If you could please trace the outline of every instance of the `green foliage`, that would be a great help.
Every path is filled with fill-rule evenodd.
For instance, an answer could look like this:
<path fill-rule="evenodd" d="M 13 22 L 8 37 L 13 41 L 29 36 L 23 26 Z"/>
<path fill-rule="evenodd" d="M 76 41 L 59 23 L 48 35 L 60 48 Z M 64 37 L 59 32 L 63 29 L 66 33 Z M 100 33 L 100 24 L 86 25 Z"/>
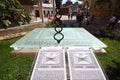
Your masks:
<path fill-rule="evenodd" d="M 52 23 L 54 22 L 48 22 L 45 27 L 50 28 L 54 27 L 56 26 Z"/>
<path fill-rule="evenodd" d="M 118 29 L 117 29 L 110 34 L 116 38 L 120 38 L 120 30 Z"/>
<path fill-rule="evenodd" d="M 0 0 L 0 27 L 4 27 L 5 28 L 11 24 L 16 23 L 20 25 L 22 24 L 29 23 L 31 19 L 29 14 L 25 12 L 24 11 L 22 5 L 18 2 L 20 1 L 14 0 Z"/>
<path fill-rule="evenodd" d="M 34 2 L 34 4 L 36 4 L 40 1 L 38 0 L 30 0 Z"/>
<path fill-rule="evenodd" d="M 62 4 L 62 0 L 55 0 L 56 6 L 56 7 L 60 8 L 61 4 Z"/>
<path fill-rule="evenodd" d="M 100 36 L 105 37 L 108 33 L 107 28 L 108 27 L 104 26 L 100 29 Z"/>
<path fill-rule="evenodd" d="M 18 0 L 21 4 L 26 5 L 33 5 L 38 4 L 38 1 L 40 0 L 28 0 L 30 1 L 26 0 Z"/>
<path fill-rule="evenodd" d="M 107 43 L 105 44 L 109 47 L 106 48 L 107 54 L 99 56 L 98 57 L 102 65 L 110 80 L 120 80 L 120 69 L 119 71 L 120 65 L 120 44 L 119 46 L 120 42 L 120 41 L 108 39 L 109 38 L 101 38 L 101 40 L 105 43 Z"/>
<path fill-rule="evenodd" d="M 108 30 L 107 26 L 105 26 L 101 28 L 100 31 L 100 36 L 104 37 L 108 37 L 112 39 L 120 40 L 120 30 L 118 29 L 114 30 L 110 32 Z"/>

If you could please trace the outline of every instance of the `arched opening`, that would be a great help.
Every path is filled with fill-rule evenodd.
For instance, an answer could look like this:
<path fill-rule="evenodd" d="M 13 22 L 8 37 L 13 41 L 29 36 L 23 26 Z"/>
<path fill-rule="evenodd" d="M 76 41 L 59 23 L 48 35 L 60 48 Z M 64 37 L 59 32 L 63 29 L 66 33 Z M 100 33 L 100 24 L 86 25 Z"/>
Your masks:
<path fill-rule="evenodd" d="M 47 11 L 47 17 L 50 17 L 50 11 Z"/>
<path fill-rule="evenodd" d="M 43 11 L 45 18 L 46 16 L 46 11 Z"/>
<path fill-rule="evenodd" d="M 35 10 L 35 17 L 40 17 L 39 12 L 38 10 Z"/>

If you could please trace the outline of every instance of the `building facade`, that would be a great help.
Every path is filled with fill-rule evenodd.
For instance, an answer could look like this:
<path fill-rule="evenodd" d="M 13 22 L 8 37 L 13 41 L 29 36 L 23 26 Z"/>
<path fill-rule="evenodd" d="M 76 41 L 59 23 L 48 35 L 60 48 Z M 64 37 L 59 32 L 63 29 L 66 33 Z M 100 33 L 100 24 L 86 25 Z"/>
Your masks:
<path fill-rule="evenodd" d="M 42 0 L 42 4 L 43 12 L 44 17 L 48 17 L 53 16 L 53 0 Z M 34 13 L 39 12 L 39 8 L 38 5 L 33 5 L 33 11 Z"/>
<path fill-rule="evenodd" d="M 87 8 L 90 9 L 90 13 L 91 15 L 100 16 L 110 16 L 114 14 L 118 15 L 119 17 L 120 15 L 120 5 L 119 0 L 82 0 L 83 2 L 82 8 L 83 6 L 83 8 Z"/>

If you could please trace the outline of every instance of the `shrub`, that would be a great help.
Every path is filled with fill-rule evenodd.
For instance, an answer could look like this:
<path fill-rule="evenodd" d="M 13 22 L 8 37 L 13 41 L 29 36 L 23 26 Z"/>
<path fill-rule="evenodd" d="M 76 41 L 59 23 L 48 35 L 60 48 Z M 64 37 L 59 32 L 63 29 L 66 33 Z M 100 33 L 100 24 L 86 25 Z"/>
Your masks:
<path fill-rule="evenodd" d="M 0 0 L 0 27 L 1 27 L 5 28 L 11 24 L 16 23 L 19 25 L 27 23 L 29 23 L 31 19 L 29 14 L 25 12 L 24 11 L 22 5 L 18 2 L 20 1 L 14 0 Z"/>

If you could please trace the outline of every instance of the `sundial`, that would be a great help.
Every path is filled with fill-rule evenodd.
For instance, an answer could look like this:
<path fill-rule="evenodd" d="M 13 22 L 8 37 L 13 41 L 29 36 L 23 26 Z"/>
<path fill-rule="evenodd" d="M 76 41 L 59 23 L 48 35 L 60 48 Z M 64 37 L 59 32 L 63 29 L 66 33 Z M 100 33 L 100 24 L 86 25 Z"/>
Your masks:
<path fill-rule="evenodd" d="M 54 40 L 53 36 L 55 32 L 54 29 L 55 28 L 38 28 L 34 29 L 34 30 L 30 32 L 19 40 L 10 46 L 11 47 L 15 49 L 29 48 L 33 48 L 48 47 L 52 46 L 61 47 L 65 47 L 80 46 L 88 46 L 94 48 L 105 48 L 107 47 L 106 44 L 105 44 L 90 33 L 86 30 L 83 28 L 64 28 L 62 32 L 64 35 L 64 39 L 59 43 L 56 42 L 56 40 Z"/>
<path fill-rule="evenodd" d="M 86 30 L 83 28 L 65 28 L 63 29 L 62 21 L 60 19 L 62 15 L 61 16 L 60 9 L 60 3 L 59 5 L 60 0 L 55 0 L 56 2 L 56 12 L 54 22 L 56 26 L 54 27 L 56 28 L 37 28 L 33 30 L 26 35 L 10 46 L 11 47 L 17 50 L 25 48 L 39 48 L 39 52 L 38 50 L 37 55 L 32 71 L 32 72 L 30 76 L 30 80 L 107 80 L 100 65 L 99 64 L 95 55 L 92 50 L 92 48 L 97 48 L 99 49 L 108 47 L 102 42 Z M 42 48 L 45 47 L 47 48 Z M 74 48 L 77 47 L 79 48 Z"/>

